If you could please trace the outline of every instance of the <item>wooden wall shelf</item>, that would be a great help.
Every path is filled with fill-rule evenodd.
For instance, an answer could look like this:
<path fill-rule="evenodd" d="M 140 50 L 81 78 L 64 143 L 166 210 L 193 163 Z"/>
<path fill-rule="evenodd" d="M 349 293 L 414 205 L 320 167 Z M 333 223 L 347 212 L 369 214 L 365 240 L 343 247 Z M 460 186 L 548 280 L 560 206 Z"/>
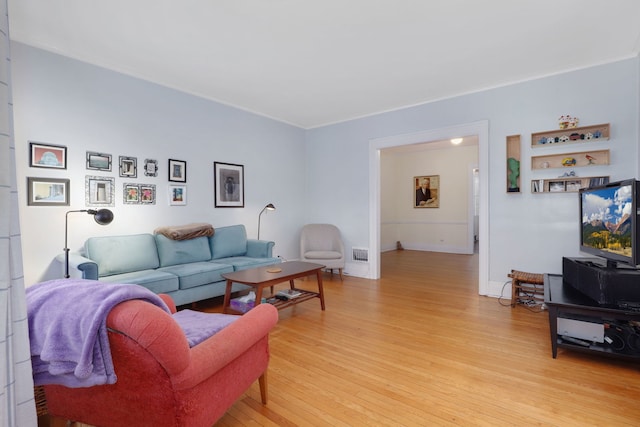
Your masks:
<path fill-rule="evenodd" d="M 609 165 L 610 159 L 610 150 L 598 150 L 579 152 L 563 153 L 531 157 L 531 166 L 532 170 L 559 168 L 563 168 L 568 169 L 577 167 Z"/>
<path fill-rule="evenodd" d="M 573 176 L 560 178 L 531 180 L 531 193 L 560 193 L 577 192 L 582 188 L 587 188 L 607 184 L 609 181 L 609 176 L 587 177 L 578 177 Z"/>
<path fill-rule="evenodd" d="M 560 129 L 549 131 L 539 132 L 531 134 L 531 146 L 534 148 L 589 142 L 593 142 L 603 140 L 608 140 L 610 136 L 610 124 L 603 124 L 565 129 Z"/>

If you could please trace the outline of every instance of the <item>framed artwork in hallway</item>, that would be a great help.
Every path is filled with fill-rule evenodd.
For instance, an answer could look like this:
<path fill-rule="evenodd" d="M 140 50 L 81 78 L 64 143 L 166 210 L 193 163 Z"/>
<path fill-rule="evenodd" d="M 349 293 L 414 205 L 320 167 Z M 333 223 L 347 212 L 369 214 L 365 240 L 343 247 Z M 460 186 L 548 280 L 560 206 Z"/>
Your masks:
<path fill-rule="evenodd" d="M 440 182 L 439 175 L 425 175 L 421 176 L 413 176 L 412 188 L 415 196 L 414 203 L 414 208 L 439 208 L 439 190 Z"/>

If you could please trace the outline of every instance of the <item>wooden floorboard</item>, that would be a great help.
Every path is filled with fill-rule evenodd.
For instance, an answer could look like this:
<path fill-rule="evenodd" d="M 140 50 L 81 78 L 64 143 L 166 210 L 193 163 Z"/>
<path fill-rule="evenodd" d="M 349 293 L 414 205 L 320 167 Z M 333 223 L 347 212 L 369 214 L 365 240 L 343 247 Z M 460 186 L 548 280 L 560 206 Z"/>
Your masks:
<path fill-rule="evenodd" d="M 240 398 L 217 425 L 224 426 L 404 426 L 447 425 L 500 426 L 525 425 L 562 426 L 640 426 L 640 364 L 560 350 L 557 359 L 552 359 L 547 313 L 532 311 L 522 305 L 513 309 L 494 298 L 478 296 L 478 256 L 411 251 L 384 252 L 381 259 L 382 279 L 373 281 L 346 276 L 342 283 L 337 275 L 324 275 L 326 311 L 321 312 L 319 302 L 311 301 L 280 311 L 280 320 L 270 337 L 269 404 L 262 406 L 257 383 Z M 314 288 L 315 280 L 297 281 L 297 286 Z M 205 311 L 218 311 L 219 303 L 200 306 Z"/>

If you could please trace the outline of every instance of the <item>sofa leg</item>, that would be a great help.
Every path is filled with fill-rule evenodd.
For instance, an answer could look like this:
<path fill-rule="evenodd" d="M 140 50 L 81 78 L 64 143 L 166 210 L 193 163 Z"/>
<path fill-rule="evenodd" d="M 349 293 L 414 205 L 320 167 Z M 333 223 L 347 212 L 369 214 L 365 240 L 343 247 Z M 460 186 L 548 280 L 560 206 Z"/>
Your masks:
<path fill-rule="evenodd" d="M 344 269 L 340 268 L 339 269 L 340 280 L 343 281 L 343 270 Z"/>
<path fill-rule="evenodd" d="M 259 382 L 261 398 L 262 403 L 265 405 L 267 404 L 268 389 L 267 382 L 267 373 L 266 371 L 258 378 Z"/>

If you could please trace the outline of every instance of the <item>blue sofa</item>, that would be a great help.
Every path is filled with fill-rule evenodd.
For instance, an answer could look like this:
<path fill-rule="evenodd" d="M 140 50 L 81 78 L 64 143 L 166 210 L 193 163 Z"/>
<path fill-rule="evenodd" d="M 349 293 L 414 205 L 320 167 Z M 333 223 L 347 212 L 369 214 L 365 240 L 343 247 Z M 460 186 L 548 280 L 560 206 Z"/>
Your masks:
<path fill-rule="evenodd" d="M 161 234 L 144 234 L 117 236 L 93 237 L 86 241 L 82 253 L 69 253 L 69 267 L 71 277 L 105 281 L 105 282 L 139 284 L 158 294 L 162 293 L 170 295 L 177 306 L 223 295 L 225 291 L 225 279 L 220 276 L 224 273 L 280 263 L 280 259 L 272 256 L 273 241 L 247 239 L 245 225 L 234 225 L 225 227 L 216 228 L 213 236 L 209 237 L 202 236 L 187 240 L 172 240 Z M 232 292 L 247 289 L 245 285 L 233 284 Z M 57 260 L 64 263 L 64 257 L 60 256 Z"/>

